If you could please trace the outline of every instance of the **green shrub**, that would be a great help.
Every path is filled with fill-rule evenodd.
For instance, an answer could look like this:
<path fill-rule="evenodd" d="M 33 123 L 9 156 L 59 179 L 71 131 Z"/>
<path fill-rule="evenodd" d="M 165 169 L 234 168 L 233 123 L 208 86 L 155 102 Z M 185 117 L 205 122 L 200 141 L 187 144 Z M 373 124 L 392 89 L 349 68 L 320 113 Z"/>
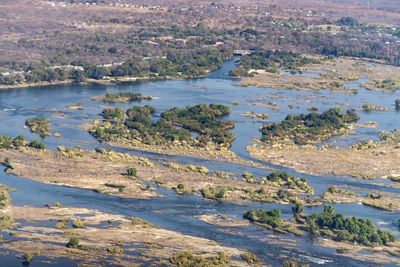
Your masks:
<path fill-rule="evenodd" d="M 248 252 L 244 252 L 241 256 L 243 260 L 250 264 L 255 264 L 262 263 L 262 261 L 256 257 L 256 255 L 252 253 Z"/>
<path fill-rule="evenodd" d="M 177 187 L 177 189 L 181 190 L 185 190 L 183 189 L 185 188 L 183 184 L 178 184 Z"/>
<path fill-rule="evenodd" d="M 34 148 L 42 150 L 45 149 L 45 144 L 40 142 L 39 140 L 34 140 L 30 142 L 28 146 Z"/>
<path fill-rule="evenodd" d="M 128 175 L 134 177 L 138 176 L 137 175 L 137 169 L 133 167 L 131 169 L 130 167 L 127 171 Z"/>
<path fill-rule="evenodd" d="M 34 258 L 34 254 L 29 252 L 25 253 L 24 253 L 22 257 L 24 258 L 27 263 L 30 263 L 33 258 Z"/>
<path fill-rule="evenodd" d="M 72 248 L 77 248 L 79 244 L 79 238 L 75 237 L 71 237 L 69 242 L 67 243 L 67 247 Z"/>

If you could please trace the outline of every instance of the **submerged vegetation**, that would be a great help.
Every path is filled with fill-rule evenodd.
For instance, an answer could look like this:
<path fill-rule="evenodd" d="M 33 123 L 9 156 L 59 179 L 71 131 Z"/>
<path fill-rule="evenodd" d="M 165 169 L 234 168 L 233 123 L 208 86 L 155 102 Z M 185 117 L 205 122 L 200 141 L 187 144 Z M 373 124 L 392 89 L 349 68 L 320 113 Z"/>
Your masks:
<path fill-rule="evenodd" d="M 90 131 L 93 136 L 100 140 L 116 140 L 120 139 L 135 140 L 150 145 L 157 145 L 175 141 L 182 142 L 183 141 L 200 146 L 205 146 L 208 142 L 212 142 L 229 147 L 234 138 L 232 133 L 226 131 L 232 129 L 235 124 L 231 121 L 224 121 L 219 119 L 231 113 L 229 107 L 216 104 L 200 104 L 195 106 L 183 108 L 173 108 L 161 113 L 161 117 L 157 122 L 153 122 L 153 116 L 155 109 L 148 105 L 142 107 L 136 106 L 127 110 L 125 113 L 119 108 L 111 109 L 105 109 L 102 114 L 105 120 L 102 124 L 94 125 Z M 191 131 L 199 134 L 195 141 L 192 137 Z"/>
<path fill-rule="evenodd" d="M 308 114 L 294 115 L 288 115 L 281 123 L 275 123 L 263 126 L 260 130 L 262 134 L 261 140 L 266 143 L 283 142 L 288 142 L 292 139 L 295 144 L 302 145 L 310 143 L 321 142 L 326 140 L 335 135 L 343 134 L 349 128 L 349 124 L 357 121 L 360 117 L 352 110 L 347 110 L 347 113 L 342 114 L 340 108 L 332 108 L 320 114 L 312 112 Z"/>

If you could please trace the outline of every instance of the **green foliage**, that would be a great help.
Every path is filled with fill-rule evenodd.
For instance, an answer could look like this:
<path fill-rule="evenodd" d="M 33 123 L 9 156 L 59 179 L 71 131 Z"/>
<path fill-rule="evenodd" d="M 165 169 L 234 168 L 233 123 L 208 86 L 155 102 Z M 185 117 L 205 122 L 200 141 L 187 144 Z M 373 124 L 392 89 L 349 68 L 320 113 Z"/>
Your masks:
<path fill-rule="evenodd" d="M 295 176 L 293 176 L 286 172 L 273 172 L 269 174 L 266 177 L 268 181 L 276 183 L 283 186 L 287 186 L 288 189 L 302 190 L 308 193 L 313 193 L 314 191 L 312 187 L 307 184 L 307 179 L 303 177 L 303 178 L 300 179 Z"/>
<path fill-rule="evenodd" d="M 341 213 L 333 213 L 333 208 L 330 206 L 324 206 L 324 213 L 318 213 L 307 216 L 306 220 L 310 231 L 316 232 L 339 241 L 345 241 L 353 243 L 358 243 L 364 245 L 371 246 L 375 244 L 380 245 L 389 245 L 387 244 L 396 240 L 396 236 L 389 231 L 376 230 L 374 225 L 371 220 L 354 217 L 349 217 L 345 218 Z M 331 231 L 324 231 L 329 230 Z"/>
<path fill-rule="evenodd" d="M 246 211 L 242 214 L 244 218 L 254 222 L 265 224 L 269 225 L 275 228 L 281 225 L 281 218 L 280 220 L 281 215 L 281 211 L 276 209 L 274 209 L 270 211 L 266 210 L 252 210 Z"/>
<path fill-rule="evenodd" d="M 259 264 L 263 262 L 259 259 L 257 257 L 255 254 L 248 252 L 244 252 L 241 256 L 243 260 L 250 264 Z"/>
<path fill-rule="evenodd" d="M 262 141 L 267 142 L 273 142 L 277 140 L 283 140 L 287 138 L 293 139 L 295 143 L 300 145 L 318 141 L 322 141 L 326 140 L 332 136 L 341 133 L 341 131 L 348 128 L 348 123 L 352 123 L 357 121 L 360 117 L 352 110 L 347 110 L 346 114 L 341 114 L 341 110 L 338 108 L 332 108 L 320 114 L 315 113 L 303 114 L 297 116 L 289 115 L 281 123 L 275 123 L 261 127 L 260 131 L 262 134 Z"/>
<path fill-rule="evenodd" d="M 192 251 L 178 251 L 173 254 L 170 258 L 171 263 L 175 266 L 188 267 L 210 267 L 225 266 L 225 264 L 229 263 L 231 259 L 229 255 L 223 251 L 220 251 L 217 256 L 216 256 L 209 258 L 204 258 L 203 256 L 194 254 Z"/>
<path fill-rule="evenodd" d="M 319 63 L 319 61 L 312 59 L 300 56 L 301 55 L 291 52 L 277 51 L 267 50 L 258 50 L 249 55 L 243 56 L 237 63 L 238 67 L 228 73 L 232 76 L 247 76 L 250 69 L 261 69 L 265 70 L 269 72 L 277 72 L 276 68 L 281 68 L 287 70 L 295 72 L 299 71 L 299 68 L 306 65 Z"/>
<path fill-rule="evenodd" d="M 30 142 L 28 146 L 36 149 L 43 150 L 45 149 L 45 144 L 40 142 L 39 140 L 34 140 Z"/>
<path fill-rule="evenodd" d="M 153 99 L 152 98 L 151 96 L 143 96 L 139 93 L 126 92 L 122 92 L 113 94 L 114 93 L 107 92 L 105 96 L 103 97 L 99 97 L 91 98 L 96 100 L 98 99 L 102 99 L 103 102 L 115 103 L 122 102 L 138 102 L 144 99 L 149 100 Z"/>
<path fill-rule="evenodd" d="M 25 121 L 25 125 L 29 128 L 31 132 L 40 134 L 38 135 L 42 137 L 48 136 L 50 135 L 49 131 L 50 127 L 49 118 L 35 117 L 33 118 L 29 118 Z"/>
<path fill-rule="evenodd" d="M 188 130 L 200 133 L 198 140 L 201 140 L 211 138 L 213 142 L 220 144 L 227 144 L 229 147 L 235 136 L 231 133 L 226 131 L 234 128 L 234 123 L 231 121 L 227 121 L 217 120 L 220 118 L 229 115 L 231 109 L 227 106 L 216 104 L 212 104 L 208 105 L 204 104 L 200 104 L 191 107 L 187 107 L 182 109 L 174 108 L 166 111 L 161 114 L 161 117 L 169 122 L 171 122 L 175 125 L 182 127 Z"/>
<path fill-rule="evenodd" d="M 70 248 L 77 248 L 79 244 L 79 238 L 75 237 L 71 237 L 69 242 L 68 242 L 66 246 Z"/>
<path fill-rule="evenodd" d="M 95 126 L 89 132 L 95 137 L 102 140 L 109 140 L 115 138 L 126 138 L 139 140 L 144 143 L 154 145 L 176 141 L 193 141 L 190 130 L 201 134 L 197 137 L 198 145 L 205 145 L 209 140 L 229 147 L 235 136 L 226 131 L 234 127 L 233 121 L 223 121 L 218 119 L 222 117 L 228 115 L 230 111 L 229 107 L 221 105 L 213 104 L 208 105 L 204 104 L 200 104 L 192 107 L 187 107 L 182 109 L 174 108 L 163 112 L 160 119 L 154 123 L 153 118 L 154 108 L 148 105 L 141 107 L 135 106 L 129 109 L 124 113 L 119 108 L 111 109 L 105 109 L 102 114 L 106 121 L 103 125 Z M 111 124 L 111 127 L 106 126 Z"/>
<path fill-rule="evenodd" d="M 297 202 L 298 203 L 293 204 L 292 207 L 292 211 L 294 216 L 300 214 L 303 210 L 303 206 L 302 204 Z"/>
<path fill-rule="evenodd" d="M 224 198 L 225 194 L 225 189 L 220 189 L 209 187 L 201 189 L 201 193 L 204 198 L 216 200 L 221 200 Z"/>
<path fill-rule="evenodd" d="M 107 248 L 107 251 L 113 254 L 123 254 L 124 250 L 120 247 L 116 246 L 117 247 L 111 247 Z"/>
<path fill-rule="evenodd" d="M 30 263 L 33 258 L 34 258 L 34 254 L 29 252 L 25 253 L 24 253 L 22 257 L 24 258 L 27 263 Z"/>
<path fill-rule="evenodd" d="M 8 215 L 3 214 L 1 215 L 0 216 L 0 231 L 3 231 L 9 229 L 14 223 L 14 219 L 13 217 Z"/>
<path fill-rule="evenodd" d="M 2 185 L 0 185 L 0 209 L 3 209 L 7 207 L 11 202 L 11 198 L 7 190 L 7 187 Z"/>
<path fill-rule="evenodd" d="M 185 190 L 183 189 L 185 188 L 183 184 L 178 184 L 177 187 L 177 189 L 181 190 Z"/>
<path fill-rule="evenodd" d="M 127 170 L 127 174 L 132 177 L 136 177 L 137 175 L 137 169 L 133 167 L 132 167 L 128 169 Z"/>
<path fill-rule="evenodd" d="M 331 205 L 327 205 L 325 206 L 324 207 L 324 213 L 331 214 L 333 213 L 334 209 Z"/>

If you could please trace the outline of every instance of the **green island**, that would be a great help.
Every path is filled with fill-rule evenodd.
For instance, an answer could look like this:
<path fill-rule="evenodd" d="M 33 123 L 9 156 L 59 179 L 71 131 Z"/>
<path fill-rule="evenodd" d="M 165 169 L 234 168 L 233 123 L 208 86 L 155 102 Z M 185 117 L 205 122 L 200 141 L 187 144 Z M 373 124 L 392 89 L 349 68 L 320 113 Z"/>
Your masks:
<path fill-rule="evenodd" d="M 370 219 L 365 219 L 354 217 L 345 217 L 340 213 L 334 213 L 334 208 L 329 205 L 324 206 L 324 211 L 321 213 L 316 213 L 309 215 L 302 214 L 302 208 L 301 204 L 296 204 L 292 206 L 293 216 L 288 223 L 281 219 L 281 211 L 276 209 L 270 211 L 266 210 L 251 210 L 244 212 L 243 217 L 264 227 L 282 233 L 292 232 L 299 235 L 304 231 L 315 236 L 321 236 L 335 241 L 371 247 L 380 246 L 385 246 L 394 250 L 399 248 L 399 245 L 394 234 L 389 231 L 384 231 L 376 228 Z"/>
<path fill-rule="evenodd" d="M 25 121 L 25 125 L 29 128 L 31 132 L 39 134 L 40 137 L 44 137 L 52 135 L 49 133 L 50 127 L 49 119 L 47 118 L 39 117 L 35 117 L 33 118 L 29 118 Z"/>
<path fill-rule="evenodd" d="M 348 130 L 351 123 L 356 122 L 360 117 L 352 110 L 348 110 L 342 114 L 340 108 L 332 108 L 320 114 L 312 112 L 308 114 L 294 115 L 288 115 L 283 122 L 266 125 L 260 128 L 262 135 L 261 140 L 266 143 L 281 142 L 288 142 L 292 139 L 295 144 L 302 145 L 312 143 L 321 142 L 326 140 L 333 136 L 342 134 Z"/>
<path fill-rule="evenodd" d="M 224 121 L 219 119 L 230 114 L 230 108 L 226 106 L 217 104 L 200 104 L 195 106 L 183 108 L 172 108 L 161 113 L 161 117 L 155 124 L 152 120 L 155 109 L 148 105 L 143 107 L 135 106 L 129 109 L 124 113 L 121 109 L 117 108 L 113 109 L 106 109 L 101 113 L 105 120 L 102 124 L 94 125 L 90 131 L 93 136 L 100 140 L 104 140 L 108 141 L 117 139 L 134 140 L 150 145 L 158 145 L 175 141 L 188 143 L 192 146 L 206 146 L 210 141 L 221 146 L 229 147 L 234 138 L 233 134 L 227 131 L 234 128 L 234 123 L 231 121 Z M 199 134 L 196 139 L 192 138 L 191 132 L 195 132 Z"/>
<path fill-rule="evenodd" d="M 138 102 L 142 100 L 150 100 L 154 99 L 150 96 L 143 96 L 139 93 L 126 92 L 114 93 L 107 92 L 106 95 L 91 97 L 92 100 L 96 101 L 100 101 L 110 103 L 117 103 L 134 102 Z"/>

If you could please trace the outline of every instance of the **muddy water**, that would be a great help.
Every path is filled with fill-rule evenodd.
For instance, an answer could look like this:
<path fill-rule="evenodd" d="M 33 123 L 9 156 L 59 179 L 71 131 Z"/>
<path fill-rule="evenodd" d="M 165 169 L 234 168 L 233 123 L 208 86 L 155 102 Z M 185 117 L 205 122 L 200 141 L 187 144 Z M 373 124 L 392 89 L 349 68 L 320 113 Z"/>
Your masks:
<path fill-rule="evenodd" d="M 70 146 L 79 145 L 90 150 L 97 146 L 110 147 L 100 143 L 76 126 L 99 116 L 105 106 L 128 108 L 130 104 L 111 104 L 92 101 L 90 97 L 104 94 L 108 92 L 137 92 L 157 98 L 151 101 L 144 101 L 134 104 L 141 105 L 149 104 L 155 107 L 157 117 L 164 110 L 175 106 L 180 107 L 202 103 L 217 103 L 229 105 L 231 101 L 238 100 L 240 105 L 231 105 L 231 113 L 226 119 L 235 121 L 235 129 L 231 131 L 237 135 L 231 149 L 244 159 L 250 159 L 245 149 L 252 139 L 260 137 L 258 129 L 264 122 L 240 115 L 244 112 L 269 113 L 268 122 L 279 122 L 289 113 L 295 114 L 306 113 L 308 107 L 314 106 L 323 111 L 338 104 L 349 104 L 349 108 L 357 109 L 364 103 L 376 104 L 393 110 L 389 112 L 375 112 L 367 113 L 359 111 L 361 118 L 360 123 L 375 121 L 379 124 L 379 129 L 358 128 L 344 139 L 336 138 L 337 144 L 342 146 L 368 139 L 377 139 L 377 133 L 382 130 L 391 130 L 399 125 L 400 117 L 394 110 L 394 100 L 400 97 L 399 93 L 384 93 L 368 91 L 359 88 L 359 81 L 352 82 L 348 87 L 360 89 L 358 94 L 333 94 L 328 91 L 313 92 L 289 90 L 279 90 L 251 87 L 235 87 L 236 80 L 229 78 L 228 71 L 234 67 L 234 59 L 226 62 L 221 69 L 211 73 L 207 78 L 195 80 L 149 82 L 115 86 L 63 86 L 6 90 L 0 91 L 0 135 L 16 136 L 23 133 L 28 140 L 39 138 L 22 127 L 27 117 L 40 116 L 49 117 L 53 133 L 57 132 L 61 134 L 60 138 L 48 137 L 43 140 L 50 149 L 60 145 Z M 64 205 L 93 208 L 108 212 L 140 217 L 164 228 L 211 239 L 226 245 L 246 249 L 255 253 L 267 263 L 274 265 L 282 263 L 278 256 L 283 255 L 298 258 L 311 265 L 338 266 L 361 266 L 367 264 L 336 255 L 334 250 L 320 247 L 315 241 L 308 237 L 280 236 L 253 225 L 246 227 L 221 227 L 209 225 L 194 217 L 207 213 L 219 213 L 240 219 L 244 210 L 255 208 L 271 209 L 280 208 L 285 219 L 291 215 L 290 206 L 254 203 L 244 207 L 230 204 L 206 201 L 196 196 L 178 196 L 167 190 L 158 189 L 159 193 L 166 197 L 147 200 L 123 199 L 100 194 L 90 191 L 43 184 L 5 174 L 0 172 L 0 183 L 19 190 L 10 194 L 15 205 L 28 205 L 41 206 L 46 203 L 58 201 Z M 156 159 L 161 158 L 185 164 L 189 163 L 205 166 L 212 170 L 222 170 L 241 173 L 247 171 L 257 175 L 266 175 L 269 171 L 248 167 L 187 157 L 171 156 L 119 148 L 112 148 L 119 151 Z M 359 216 L 383 223 L 380 228 L 399 234 L 397 227 L 397 220 L 400 216 L 400 212 L 385 212 L 355 204 L 335 205 L 336 210 L 347 216 Z M 348 185 L 362 188 L 366 191 L 379 189 L 383 191 L 400 193 L 400 190 L 369 185 L 365 181 L 347 177 L 326 176 L 322 177 L 306 176 L 318 195 L 331 185 Z M 263 240 L 272 234 L 276 239 L 289 237 L 300 245 L 286 248 Z M 281 110 L 274 110 L 248 104 L 263 101 L 274 101 Z M 21 261 L 13 256 L 0 256 L 2 262 L 19 265 Z M 82 110 L 68 110 L 66 106 L 82 102 Z M 321 207 L 305 208 L 306 213 L 321 211 Z M 72 264 L 66 258 L 56 262 L 61 265 Z M 298 176 L 304 176 L 293 171 L 269 165 Z M 32 266 L 44 266 L 44 263 L 32 263 Z M 289 109 L 288 104 L 294 104 L 294 109 Z"/>

